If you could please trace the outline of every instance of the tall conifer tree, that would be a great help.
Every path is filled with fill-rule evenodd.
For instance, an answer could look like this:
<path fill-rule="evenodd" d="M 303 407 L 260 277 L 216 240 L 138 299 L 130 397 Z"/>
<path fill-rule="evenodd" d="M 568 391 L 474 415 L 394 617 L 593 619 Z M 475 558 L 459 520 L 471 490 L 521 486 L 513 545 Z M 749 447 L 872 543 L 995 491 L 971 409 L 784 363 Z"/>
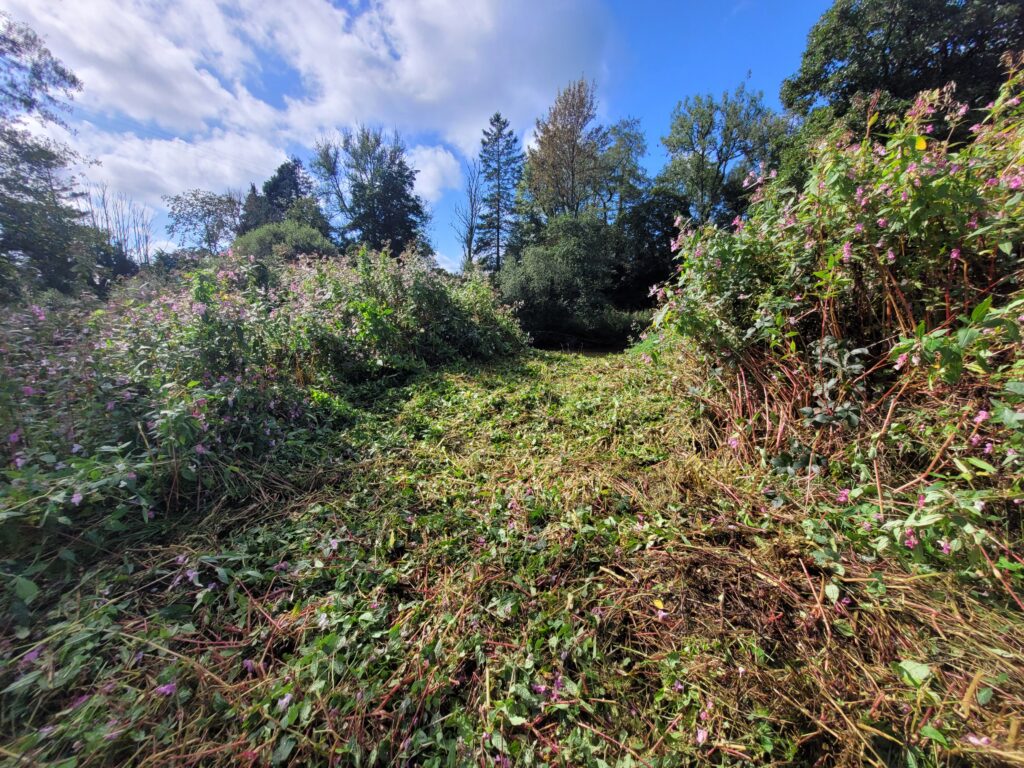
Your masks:
<path fill-rule="evenodd" d="M 479 263 L 496 272 L 500 270 L 508 245 L 514 221 L 514 205 L 516 190 L 521 178 L 524 158 L 518 141 L 507 120 L 497 111 L 490 119 L 488 127 L 482 133 L 480 160 L 484 193 L 475 249 Z"/>

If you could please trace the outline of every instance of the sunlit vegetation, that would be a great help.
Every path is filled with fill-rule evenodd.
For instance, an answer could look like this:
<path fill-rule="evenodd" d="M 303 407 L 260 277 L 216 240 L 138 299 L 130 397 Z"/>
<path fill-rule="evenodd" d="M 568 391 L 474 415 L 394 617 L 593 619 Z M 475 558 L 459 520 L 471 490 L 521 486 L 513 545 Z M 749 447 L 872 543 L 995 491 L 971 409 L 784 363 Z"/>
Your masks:
<path fill-rule="evenodd" d="M 151 252 L 145 210 L 101 188 L 80 196 L 67 148 L 40 139 L 19 120 L 54 122 L 80 83 L 30 31 L 3 16 L 0 204 L 0 760 L 4 765 L 615 766 L 947 766 L 1024 764 L 1024 293 L 1024 58 L 1024 21 L 1012 3 L 923 1 L 888 12 L 882 0 L 839 0 L 812 31 L 800 71 L 783 86 L 784 115 L 748 89 L 681 100 L 664 141 L 670 160 L 654 179 L 642 167 L 646 139 L 636 119 L 598 124 L 595 85 L 582 78 L 559 91 L 526 152 L 500 112 L 485 127 L 457 217 L 463 271 L 451 275 L 433 262 L 424 204 L 402 138 L 365 125 L 318 140 L 308 165 L 294 157 L 245 194 L 194 189 L 166 198 L 174 251 Z M 880 76 L 880 32 L 902 42 L 897 71 Z M 958 24 L 955 51 L 939 47 Z"/>

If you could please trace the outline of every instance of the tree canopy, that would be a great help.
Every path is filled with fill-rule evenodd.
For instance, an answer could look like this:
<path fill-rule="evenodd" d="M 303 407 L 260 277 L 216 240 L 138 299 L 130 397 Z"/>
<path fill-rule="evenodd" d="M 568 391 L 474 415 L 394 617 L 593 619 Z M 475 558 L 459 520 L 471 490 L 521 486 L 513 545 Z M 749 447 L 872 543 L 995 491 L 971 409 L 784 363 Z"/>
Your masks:
<path fill-rule="evenodd" d="M 328 214 L 338 222 L 337 227 L 343 238 L 360 243 L 377 250 L 388 248 L 396 257 L 411 247 L 429 251 L 426 227 L 429 218 L 423 201 L 414 191 L 417 172 L 409 165 L 404 144 L 397 134 L 387 135 L 382 129 L 360 126 L 354 130 L 343 131 L 338 139 L 322 138 L 316 144 L 312 170 L 320 185 L 320 195 L 328 203 Z"/>
<path fill-rule="evenodd" d="M 1004 52 L 1024 50 L 1024 5 L 1018 0 L 837 0 L 811 30 L 799 71 L 783 83 L 781 97 L 784 107 L 804 116 L 817 106 L 828 105 L 841 117 L 857 97 L 880 91 L 904 104 L 922 90 L 938 88 L 955 81 L 959 100 L 978 108 L 994 98 L 1006 74 L 1000 60 Z"/>

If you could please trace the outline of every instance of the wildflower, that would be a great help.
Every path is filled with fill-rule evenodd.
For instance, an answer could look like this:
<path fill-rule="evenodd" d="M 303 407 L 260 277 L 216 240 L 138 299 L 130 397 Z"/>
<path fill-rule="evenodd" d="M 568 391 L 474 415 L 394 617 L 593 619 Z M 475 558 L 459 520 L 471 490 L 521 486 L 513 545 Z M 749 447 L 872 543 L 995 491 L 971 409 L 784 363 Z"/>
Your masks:
<path fill-rule="evenodd" d="M 338 538 L 333 538 L 329 540 L 329 547 L 332 552 L 337 550 L 339 546 L 340 542 Z"/>
<path fill-rule="evenodd" d="M 843 244 L 842 251 L 842 258 L 844 263 L 849 263 L 852 257 L 852 244 L 848 241 Z"/>
<path fill-rule="evenodd" d="M 294 696 L 290 693 L 288 693 L 283 696 L 277 701 L 277 707 L 280 712 L 284 712 L 288 707 Z"/>
<path fill-rule="evenodd" d="M 914 549 L 919 542 L 913 529 L 909 528 L 905 532 L 905 536 L 904 545 L 909 549 Z"/>
<path fill-rule="evenodd" d="M 83 446 L 77 443 L 74 443 L 71 448 L 71 454 L 77 454 L 83 450 Z"/>
<path fill-rule="evenodd" d="M 208 450 L 204 444 L 200 443 L 195 446 L 195 452 L 200 455 L 207 454 Z"/>
<path fill-rule="evenodd" d="M 863 233 L 864 229 L 864 227 L 862 223 L 857 223 L 854 227 L 854 229 L 855 233 L 859 234 Z"/>
<path fill-rule="evenodd" d="M 155 689 L 155 693 L 167 697 L 172 696 L 176 692 L 177 688 L 175 681 L 170 682 L 159 686 Z"/>
<path fill-rule="evenodd" d="M 254 660 L 250 659 L 244 659 L 242 663 L 243 668 L 250 674 L 254 673 L 256 669 L 256 664 Z"/>
<path fill-rule="evenodd" d="M 668 612 L 663 609 L 658 609 L 656 615 L 656 616 L 659 621 L 663 621 L 669 616 Z"/>
<path fill-rule="evenodd" d="M 31 386 L 23 386 L 21 389 L 23 396 L 30 397 L 41 392 L 35 389 Z"/>
<path fill-rule="evenodd" d="M 842 488 L 838 493 L 836 497 L 837 504 L 838 503 L 844 504 L 849 502 L 851 489 L 847 488 Z"/>
<path fill-rule="evenodd" d="M 30 310 L 40 322 L 46 320 L 46 313 L 42 308 L 37 305 L 32 304 Z"/>
<path fill-rule="evenodd" d="M 23 431 L 20 427 L 8 435 L 8 442 L 12 444 L 16 444 L 20 442 L 23 434 Z"/>
<path fill-rule="evenodd" d="M 895 371 L 901 370 L 906 364 L 908 360 L 908 356 L 905 352 L 899 355 L 894 366 Z"/>
<path fill-rule="evenodd" d="M 883 229 L 887 228 L 888 224 L 887 220 L 883 217 L 878 218 L 876 223 L 879 228 Z"/>
<path fill-rule="evenodd" d="M 950 259 L 955 261 L 959 259 L 961 253 L 959 248 L 955 248 L 950 251 Z"/>
<path fill-rule="evenodd" d="M 739 446 L 739 439 L 735 435 L 728 438 L 728 445 L 731 449 L 736 450 Z"/>
<path fill-rule="evenodd" d="M 697 745 L 701 745 L 705 743 L 708 737 L 708 730 L 704 728 L 699 728 L 696 733 L 696 741 Z"/>
<path fill-rule="evenodd" d="M 79 492 L 75 492 L 71 498 L 71 503 L 76 506 L 80 504 L 83 499 L 83 495 Z"/>
<path fill-rule="evenodd" d="M 993 453 L 994 448 L 994 444 L 992 441 L 988 441 L 985 445 L 983 450 L 985 455 L 989 455 Z"/>
<path fill-rule="evenodd" d="M 278 573 L 284 572 L 290 567 L 288 561 L 282 561 L 272 567 L 272 570 Z"/>
<path fill-rule="evenodd" d="M 951 546 L 950 542 L 945 539 L 943 539 L 938 542 L 941 550 L 944 555 L 949 555 L 951 552 Z"/>
<path fill-rule="evenodd" d="M 673 690 L 677 692 L 681 692 L 684 690 L 684 686 L 681 682 L 677 680 L 673 685 Z"/>
<path fill-rule="evenodd" d="M 894 251 L 890 248 L 887 252 L 887 261 L 891 264 L 896 261 L 896 255 Z"/>
<path fill-rule="evenodd" d="M 923 509 L 925 505 L 926 501 L 924 494 L 919 494 L 917 501 L 917 509 Z"/>

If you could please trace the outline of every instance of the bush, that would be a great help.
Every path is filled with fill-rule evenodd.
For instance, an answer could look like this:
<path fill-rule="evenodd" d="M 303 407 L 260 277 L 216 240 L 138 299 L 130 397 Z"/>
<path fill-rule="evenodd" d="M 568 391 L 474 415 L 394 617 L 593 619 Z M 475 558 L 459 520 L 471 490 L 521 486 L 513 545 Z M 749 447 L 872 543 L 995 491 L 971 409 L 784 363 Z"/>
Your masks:
<path fill-rule="evenodd" d="M 21 610 L 33 597 L 32 580 L 73 566 L 72 551 L 52 549 L 85 531 L 82 542 L 105 547 L 111 534 L 201 504 L 204 497 L 236 499 L 254 491 L 270 472 L 293 475 L 301 467 L 322 465 L 340 450 L 338 429 L 352 418 L 353 387 L 363 382 L 392 380 L 422 367 L 465 359 L 486 359 L 520 350 L 525 337 L 483 279 L 450 277 L 412 255 L 400 263 L 384 255 L 363 253 L 354 267 L 337 260 L 302 260 L 276 268 L 258 259 L 239 256 L 204 261 L 202 267 L 165 277 L 148 271 L 119 289 L 108 303 L 55 297 L 48 303 L 0 310 L 0 427 L 4 436 L 0 482 L 0 566 L 7 575 L 15 608 Z"/>
<path fill-rule="evenodd" d="M 935 126 L 944 124 L 953 136 L 969 110 L 940 91 L 921 95 L 903 119 L 888 126 L 884 140 L 871 135 L 852 143 L 849 136 L 834 135 L 815 151 L 806 188 L 799 192 L 776 180 L 758 179 L 748 219 L 736 219 L 731 229 L 682 230 L 676 242 L 683 268 L 670 286 L 658 320 L 692 337 L 709 353 L 714 374 L 709 389 L 724 389 L 724 399 L 705 393 L 727 431 L 729 449 L 786 476 L 804 475 L 808 497 L 812 479 L 831 476 L 836 501 L 809 513 L 805 526 L 822 559 L 840 570 L 843 545 L 857 543 L 873 557 L 897 552 L 921 565 L 957 561 L 963 575 L 985 579 L 995 562 L 1019 579 L 1024 570 L 1007 560 L 1024 538 L 1020 522 L 1024 444 L 1024 357 L 1021 353 L 1022 296 L 1020 258 L 1024 232 L 1024 76 L 1015 72 L 995 103 L 968 129 L 975 139 L 962 147 L 936 136 Z"/>
<path fill-rule="evenodd" d="M 238 237 L 232 247 L 233 252 L 241 256 L 265 260 L 272 258 L 290 261 L 304 255 L 337 256 L 338 250 L 320 231 L 295 219 L 286 219 L 285 221 L 266 224 Z"/>
<path fill-rule="evenodd" d="M 893 125 L 885 142 L 870 136 L 856 143 L 836 134 L 815 150 L 810 178 L 802 193 L 775 182 L 757 188 L 748 219 L 736 219 L 730 232 L 709 227 L 697 232 L 683 230 L 676 242 L 684 268 L 666 310 L 694 337 L 734 353 L 764 345 L 777 349 L 792 348 L 806 354 L 823 332 L 854 347 L 889 344 L 895 331 L 909 336 L 920 326 L 926 331 L 947 325 L 989 295 L 1006 298 L 1018 285 L 1019 245 L 1024 235 L 1024 172 L 1016 158 L 1024 142 L 1023 113 L 1009 86 L 992 110 L 971 129 L 977 139 L 963 148 L 932 136 L 932 125 L 943 119 L 954 127 L 964 120 L 967 108 L 936 92 L 922 95 L 902 123 Z M 1020 88 L 1020 77 L 1013 78 L 1012 89 Z"/>
<path fill-rule="evenodd" d="M 613 286 L 613 239 L 610 226 L 595 218 L 562 216 L 548 223 L 539 243 L 526 248 L 520 258 L 507 260 L 498 276 L 498 283 L 504 300 L 517 305 L 517 313 L 525 329 L 541 344 L 569 344 L 617 345 L 624 344 L 638 317 L 646 321 L 644 314 L 624 312 L 612 306 L 609 293 Z"/>

